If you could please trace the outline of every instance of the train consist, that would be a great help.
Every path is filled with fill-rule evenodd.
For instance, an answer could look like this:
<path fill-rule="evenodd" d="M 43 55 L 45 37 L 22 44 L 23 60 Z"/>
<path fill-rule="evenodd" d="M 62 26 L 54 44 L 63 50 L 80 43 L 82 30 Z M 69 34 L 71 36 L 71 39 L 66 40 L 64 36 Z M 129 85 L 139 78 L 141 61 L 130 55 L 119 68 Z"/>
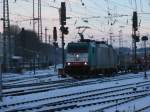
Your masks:
<path fill-rule="evenodd" d="M 74 42 L 68 43 L 66 54 L 65 73 L 70 74 L 68 75 L 87 74 L 101 74 L 110 75 L 117 72 L 122 71 L 126 72 L 135 71 L 135 67 L 134 60 L 132 60 L 132 55 L 128 54 L 124 54 L 118 55 L 116 50 L 114 50 L 112 46 L 107 44 L 106 42 L 100 41 L 95 41 L 87 40 L 85 39 L 84 41 Z M 145 66 L 144 65 L 143 55 L 138 53 L 137 56 L 136 69 L 141 70 L 143 70 Z M 147 61 L 148 63 L 150 62 L 150 58 L 147 57 Z M 150 67 L 149 63 L 148 65 L 147 63 L 147 67 Z"/>
<path fill-rule="evenodd" d="M 66 59 L 65 68 L 65 72 L 68 74 L 88 73 L 97 74 L 97 73 L 102 74 L 108 74 L 112 73 L 117 72 L 118 66 L 119 61 L 118 56 L 116 52 L 111 45 L 106 44 L 108 43 L 97 41 L 90 41 L 84 40 L 86 41 L 80 41 L 75 43 L 73 42 L 68 44 L 67 48 Z"/>

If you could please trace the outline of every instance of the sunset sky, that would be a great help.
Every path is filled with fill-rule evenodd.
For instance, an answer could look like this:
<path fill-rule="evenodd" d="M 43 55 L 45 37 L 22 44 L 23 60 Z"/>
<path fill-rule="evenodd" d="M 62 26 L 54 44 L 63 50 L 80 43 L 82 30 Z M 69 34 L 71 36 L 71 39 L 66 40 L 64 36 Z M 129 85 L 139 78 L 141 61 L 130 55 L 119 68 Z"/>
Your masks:
<path fill-rule="evenodd" d="M 112 32 L 113 34 L 113 38 L 114 46 L 118 46 L 118 41 L 119 31 L 122 30 L 122 36 L 123 46 L 131 46 L 131 41 L 132 17 L 133 11 L 137 10 L 139 18 L 139 32 L 141 36 L 150 34 L 150 0 L 42 0 L 42 8 L 43 30 L 43 36 L 44 34 L 44 30 L 46 26 L 49 30 L 48 31 L 51 36 L 52 34 L 52 30 L 55 25 L 59 30 L 60 25 L 59 24 L 59 16 L 58 9 L 60 6 L 61 1 L 65 1 L 66 2 L 67 10 L 67 17 L 71 17 L 72 18 L 67 20 L 67 25 L 69 28 L 69 36 L 68 34 L 65 38 L 65 42 L 76 41 L 80 38 L 77 34 L 78 30 L 77 31 L 76 27 L 81 26 L 87 26 L 91 28 L 89 29 L 88 29 L 84 32 L 85 38 L 89 38 L 94 37 L 91 39 L 100 40 L 108 40 L 109 42 L 109 33 Z M 32 0 L 15 0 L 9 0 L 10 12 L 10 23 L 14 25 L 18 25 L 21 27 L 25 27 L 25 29 L 32 29 L 32 16 Z M 2 18 L 2 1 L 4 0 L 0 0 L 0 18 Z M 2 32 L 3 31 L 2 26 L 2 21 L 0 21 L 0 32 Z M 36 5 L 36 14 L 37 16 L 37 2 Z M 111 15 L 111 17 L 109 16 L 108 15 L 108 11 Z M 58 39 L 59 43 L 60 43 L 60 38 Z M 109 25 L 112 23 L 114 25 Z M 138 44 L 141 45 L 141 43 Z"/>

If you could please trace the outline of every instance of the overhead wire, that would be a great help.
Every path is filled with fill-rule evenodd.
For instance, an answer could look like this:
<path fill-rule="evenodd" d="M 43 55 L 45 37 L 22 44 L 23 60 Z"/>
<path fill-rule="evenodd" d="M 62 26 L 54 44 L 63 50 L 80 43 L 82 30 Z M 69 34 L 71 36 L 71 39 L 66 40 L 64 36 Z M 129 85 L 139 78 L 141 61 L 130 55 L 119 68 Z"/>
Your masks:
<path fill-rule="evenodd" d="M 88 6 L 87 6 L 86 10 L 89 12 L 89 11 L 93 12 L 91 11 L 95 12 L 94 14 L 94 16 L 96 12 L 96 16 L 97 15 L 100 13 L 96 10 L 99 9 L 100 5 L 99 7 L 99 1 L 98 4 L 95 4 L 95 2 L 96 1 L 92 1 L 90 0 L 90 2 L 94 4 L 96 5 L 95 6 L 95 7 L 90 5 Z M 79 11 L 70 10 L 68 14 L 71 15 L 69 14 L 76 16 L 77 15 L 82 16 L 80 15 L 84 16 L 82 15 L 87 16 L 88 19 L 88 16 L 93 16 L 93 14 L 90 14 L 86 13 L 88 14 L 84 14 L 84 11 L 78 12 Z M 133 8 L 127 5 L 122 4 L 112 0 L 108 0 L 110 1 L 110 4 L 112 4 L 116 5 L 120 7 L 125 7 L 129 9 L 129 10 L 133 10 Z M 47 1 L 45 1 L 42 3 L 42 7 L 43 6 L 49 7 L 49 3 L 48 5 Z M 98 10 L 105 13 L 108 11 L 106 10 Z M 69 0 L 68 0 L 70 4 L 74 2 L 70 0 Z M 32 3 L 30 1 L 22 0 L 25 2 L 27 2 Z M 104 20 L 102 19 L 100 20 L 98 21 L 100 21 Z M 132 2 L 132 0 L 129 1 Z M 76 3 L 78 3 L 77 1 Z"/>

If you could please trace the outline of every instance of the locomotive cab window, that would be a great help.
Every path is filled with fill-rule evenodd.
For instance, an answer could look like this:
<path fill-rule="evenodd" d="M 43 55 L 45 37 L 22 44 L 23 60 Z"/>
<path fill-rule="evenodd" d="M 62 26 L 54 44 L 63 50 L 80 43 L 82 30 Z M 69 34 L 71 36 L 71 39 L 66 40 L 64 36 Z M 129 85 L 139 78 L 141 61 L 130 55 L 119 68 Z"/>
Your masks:
<path fill-rule="evenodd" d="M 87 53 L 88 51 L 88 45 L 87 44 L 83 45 L 78 44 L 80 45 L 76 44 L 75 44 L 73 45 L 68 46 L 68 50 L 67 48 L 68 53 Z"/>

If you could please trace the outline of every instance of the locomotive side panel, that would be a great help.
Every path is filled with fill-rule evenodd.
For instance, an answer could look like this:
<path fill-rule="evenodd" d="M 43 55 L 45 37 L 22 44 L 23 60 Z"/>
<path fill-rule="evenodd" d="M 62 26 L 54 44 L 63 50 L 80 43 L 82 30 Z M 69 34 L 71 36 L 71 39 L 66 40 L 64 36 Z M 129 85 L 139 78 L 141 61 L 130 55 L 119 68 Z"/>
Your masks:
<path fill-rule="evenodd" d="M 111 48 L 113 47 L 106 44 L 98 44 L 96 50 L 97 48 L 96 53 L 97 66 L 96 68 L 98 71 L 98 73 L 105 73 L 103 74 L 107 73 L 111 73 L 116 72 L 118 63 L 118 59 L 117 54 L 113 48 Z"/>
<path fill-rule="evenodd" d="M 97 65 L 97 69 L 102 69 L 109 68 L 109 60 L 108 49 L 106 45 L 104 44 L 99 44 L 98 46 L 97 44 L 96 55 Z"/>
<path fill-rule="evenodd" d="M 88 56 L 88 64 L 90 68 L 90 70 L 94 70 L 96 67 L 96 60 L 97 62 L 96 57 L 96 48 L 95 43 L 90 43 L 89 47 Z"/>
<path fill-rule="evenodd" d="M 117 54 L 115 50 L 111 47 L 110 48 L 111 60 L 111 67 L 113 68 L 117 68 L 118 63 L 119 63 Z"/>

